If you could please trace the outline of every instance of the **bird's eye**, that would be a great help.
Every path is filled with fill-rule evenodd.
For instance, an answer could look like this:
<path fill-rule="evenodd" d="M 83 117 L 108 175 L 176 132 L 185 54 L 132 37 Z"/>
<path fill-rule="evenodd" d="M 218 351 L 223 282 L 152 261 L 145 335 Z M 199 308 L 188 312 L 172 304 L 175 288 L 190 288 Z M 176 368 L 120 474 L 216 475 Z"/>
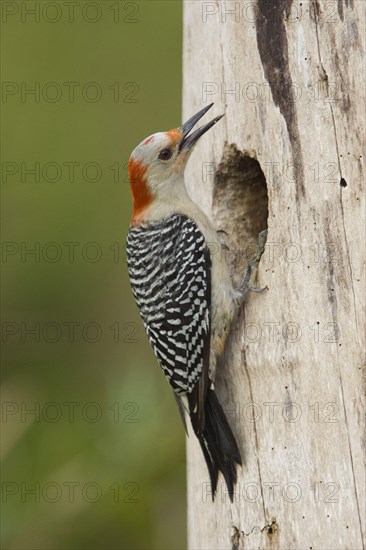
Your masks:
<path fill-rule="evenodd" d="M 169 148 L 165 148 L 160 151 L 158 158 L 165 161 L 170 159 L 171 158 L 173 153 L 171 149 Z"/>

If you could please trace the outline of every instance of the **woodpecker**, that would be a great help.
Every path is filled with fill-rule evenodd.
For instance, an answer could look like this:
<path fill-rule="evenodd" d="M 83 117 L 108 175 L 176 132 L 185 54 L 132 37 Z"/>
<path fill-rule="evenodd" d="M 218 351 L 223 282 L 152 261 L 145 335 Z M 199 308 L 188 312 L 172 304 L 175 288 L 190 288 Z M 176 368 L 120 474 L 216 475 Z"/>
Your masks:
<path fill-rule="evenodd" d="M 186 411 L 190 418 L 193 430 L 199 441 L 209 472 L 213 500 L 217 487 L 219 472 L 223 474 L 231 501 L 237 479 L 237 467 L 243 465 L 240 450 L 214 389 L 215 372 L 217 359 L 223 352 L 228 329 L 249 287 L 249 270 L 241 287 L 237 289 L 233 287 L 228 267 L 218 254 L 211 254 L 208 244 L 222 246 L 212 222 L 187 193 L 184 180 L 185 166 L 198 139 L 217 123 L 223 115 L 219 116 L 192 132 L 195 125 L 214 104 L 210 104 L 193 116 L 181 126 L 166 132 L 158 132 L 144 139 L 132 152 L 128 166 L 128 170 L 133 203 L 133 213 L 127 239 L 127 263 L 132 291 L 149 339 L 162 370 L 174 393 L 184 425 Z"/>

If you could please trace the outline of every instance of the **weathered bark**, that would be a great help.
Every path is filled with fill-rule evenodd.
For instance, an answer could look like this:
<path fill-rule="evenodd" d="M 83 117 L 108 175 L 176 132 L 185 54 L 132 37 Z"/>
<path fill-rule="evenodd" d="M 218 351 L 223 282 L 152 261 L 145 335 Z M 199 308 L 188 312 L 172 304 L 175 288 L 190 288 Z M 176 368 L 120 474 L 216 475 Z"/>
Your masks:
<path fill-rule="evenodd" d="M 190 193 L 221 230 L 230 250 L 222 257 L 232 265 L 234 279 L 239 282 L 247 258 L 254 252 L 257 233 L 268 225 L 267 246 L 259 267 L 258 286 L 269 286 L 267 293 L 250 295 L 234 326 L 217 378 L 218 394 L 246 460 L 240 471 L 235 503 L 230 504 L 222 477 L 214 505 L 209 494 L 208 474 L 195 436 L 189 437 L 187 447 L 189 548 L 194 549 L 294 548 L 355 549 L 363 548 L 365 521 L 363 422 L 363 370 L 365 326 L 364 207 L 365 203 L 363 133 L 364 96 L 363 55 L 365 31 L 365 2 L 353 0 L 326 1 L 259 0 L 248 2 L 209 2 L 193 0 L 184 2 L 184 119 L 214 100 L 212 116 L 225 112 L 225 117 L 200 141 L 187 169 L 187 182 Z"/>

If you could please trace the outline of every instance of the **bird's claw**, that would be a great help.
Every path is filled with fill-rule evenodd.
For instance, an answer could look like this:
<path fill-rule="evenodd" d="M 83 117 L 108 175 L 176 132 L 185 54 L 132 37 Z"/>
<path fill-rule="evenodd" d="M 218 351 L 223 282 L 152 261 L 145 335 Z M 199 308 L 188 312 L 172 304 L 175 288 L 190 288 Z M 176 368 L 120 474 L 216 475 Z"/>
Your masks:
<path fill-rule="evenodd" d="M 259 233 L 257 249 L 254 258 L 248 262 L 248 265 L 244 277 L 242 284 L 238 290 L 243 295 L 247 293 L 248 291 L 256 293 L 261 293 L 268 289 L 267 285 L 263 288 L 258 288 L 254 286 L 254 282 L 257 274 L 259 262 L 264 252 L 267 238 L 267 230 L 264 230 Z"/>
<path fill-rule="evenodd" d="M 255 257 L 255 261 L 259 262 L 264 252 L 267 238 L 268 231 L 267 229 L 260 232 L 258 238 L 258 243 L 256 252 Z"/>
<path fill-rule="evenodd" d="M 248 291 L 256 293 L 261 293 L 269 289 L 268 285 L 264 286 L 266 287 L 260 288 L 256 288 L 250 287 L 249 286 Z"/>

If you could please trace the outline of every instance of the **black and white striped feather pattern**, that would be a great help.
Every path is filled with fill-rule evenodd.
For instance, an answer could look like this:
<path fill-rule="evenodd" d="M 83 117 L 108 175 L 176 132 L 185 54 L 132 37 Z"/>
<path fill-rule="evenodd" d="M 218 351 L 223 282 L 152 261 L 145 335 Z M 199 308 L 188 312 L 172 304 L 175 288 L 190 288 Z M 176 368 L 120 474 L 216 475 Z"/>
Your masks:
<path fill-rule="evenodd" d="M 127 257 L 131 286 L 149 339 L 165 375 L 177 395 L 190 394 L 198 382 L 208 378 L 210 337 L 211 273 L 211 258 L 203 235 L 193 220 L 181 214 L 174 214 L 160 221 L 130 227 L 127 240 Z"/>

